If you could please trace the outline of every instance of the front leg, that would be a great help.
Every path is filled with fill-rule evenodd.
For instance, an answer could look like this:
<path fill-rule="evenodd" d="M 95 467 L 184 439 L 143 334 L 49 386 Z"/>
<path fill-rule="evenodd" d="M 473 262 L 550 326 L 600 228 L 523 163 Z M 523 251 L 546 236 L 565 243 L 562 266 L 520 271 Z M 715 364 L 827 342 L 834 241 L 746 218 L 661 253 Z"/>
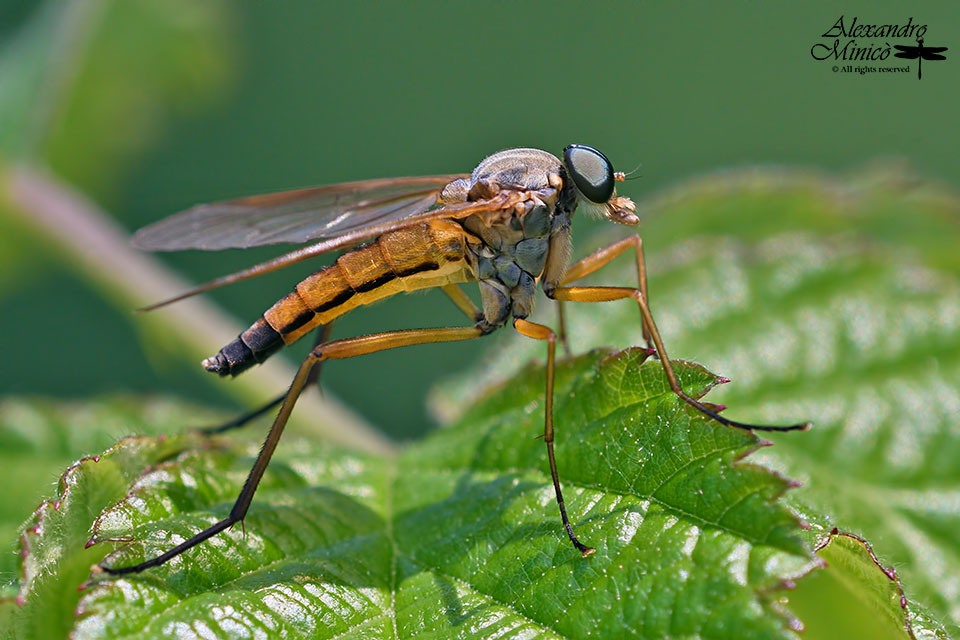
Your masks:
<path fill-rule="evenodd" d="M 641 237 L 637 233 L 601 248 L 570 266 L 556 285 L 564 285 L 582 278 L 598 270 L 623 253 L 633 248 L 635 252 L 637 276 L 639 289 L 644 299 L 649 301 L 645 261 Z M 652 346 L 651 333 L 646 319 L 641 316 L 643 336 L 647 347 Z M 544 289 L 549 297 L 552 287 L 545 282 Z"/>
<path fill-rule="evenodd" d="M 559 281 L 560 286 L 581 278 L 605 265 L 618 255 L 632 246 L 637 247 L 638 272 L 641 288 L 597 286 L 593 287 L 559 286 L 545 281 L 543 288 L 547 296 L 553 299 L 576 302 L 603 302 L 633 298 L 638 304 L 648 344 L 652 341 L 658 354 L 670 387 L 675 394 L 697 410 L 724 425 L 749 430 L 776 431 L 806 430 L 811 424 L 805 423 L 785 426 L 755 425 L 727 419 L 683 391 L 678 381 L 655 323 L 644 292 L 646 277 L 641 244 L 639 236 L 633 236 L 603 248 L 574 264 Z"/>

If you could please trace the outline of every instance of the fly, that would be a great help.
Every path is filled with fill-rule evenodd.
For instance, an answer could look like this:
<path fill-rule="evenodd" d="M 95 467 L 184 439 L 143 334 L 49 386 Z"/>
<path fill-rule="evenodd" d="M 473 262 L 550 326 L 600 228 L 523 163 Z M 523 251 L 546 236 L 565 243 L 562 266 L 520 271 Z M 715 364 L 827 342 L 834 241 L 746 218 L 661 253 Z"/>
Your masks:
<path fill-rule="evenodd" d="M 320 363 L 411 345 L 476 339 L 510 323 L 521 335 L 544 342 L 547 349 L 544 440 L 562 524 L 572 544 L 585 558 L 596 551 L 578 539 L 566 513 L 554 452 L 553 393 L 557 334 L 547 326 L 529 321 L 538 282 L 547 297 L 560 302 L 603 302 L 632 298 L 639 306 L 644 340 L 658 355 L 671 390 L 685 402 L 721 424 L 746 430 L 785 431 L 806 429 L 808 423 L 785 426 L 753 425 L 727 419 L 681 390 L 648 305 L 646 270 L 642 242 L 636 233 L 569 265 L 572 217 L 578 206 L 618 224 L 636 225 L 635 204 L 628 198 L 616 195 L 615 183 L 624 179 L 601 152 L 587 145 L 566 146 L 561 159 L 542 150 L 523 148 L 505 150 L 485 158 L 472 173 L 363 181 L 262 195 L 195 207 L 139 230 L 133 240 L 138 247 L 149 250 L 248 248 L 273 243 L 314 243 L 203 285 L 147 308 L 152 309 L 228 284 L 248 279 L 333 251 L 345 250 L 334 263 L 308 276 L 229 344 L 202 362 L 205 369 L 220 376 L 235 376 L 316 329 L 316 344 L 299 368 L 289 390 L 269 404 L 213 430 L 223 431 L 237 427 L 277 405 L 281 406 L 263 446 L 229 515 L 164 553 L 132 567 L 99 567 L 115 575 L 137 572 L 160 565 L 243 520 L 300 393 L 315 380 Z M 468 326 L 391 331 L 329 341 L 327 332 L 334 320 L 352 309 L 402 292 L 440 287 L 469 319 Z M 574 286 L 576 282 L 629 250 L 635 254 L 638 286 Z M 480 287 L 481 307 L 477 308 L 459 285 L 474 282 Z"/>

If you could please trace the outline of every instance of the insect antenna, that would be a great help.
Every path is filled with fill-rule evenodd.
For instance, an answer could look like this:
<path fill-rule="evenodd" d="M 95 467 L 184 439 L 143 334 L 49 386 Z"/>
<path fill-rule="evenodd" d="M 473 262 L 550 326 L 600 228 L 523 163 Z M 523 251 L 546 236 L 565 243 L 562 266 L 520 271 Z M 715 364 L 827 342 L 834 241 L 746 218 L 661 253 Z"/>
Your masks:
<path fill-rule="evenodd" d="M 616 181 L 621 181 L 632 180 L 637 179 L 643 177 L 642 174 L 637 174 L 637 173 L 642 165 L 640 162 L 634 169 L 629 172 L 615 172 L 614 176 Z"/>

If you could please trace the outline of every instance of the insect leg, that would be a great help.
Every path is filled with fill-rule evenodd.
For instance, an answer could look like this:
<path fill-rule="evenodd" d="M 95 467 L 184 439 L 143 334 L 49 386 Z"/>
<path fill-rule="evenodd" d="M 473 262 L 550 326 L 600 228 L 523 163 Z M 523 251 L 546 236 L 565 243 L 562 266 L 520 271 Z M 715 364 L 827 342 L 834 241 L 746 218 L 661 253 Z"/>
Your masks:
<path fill-rule="evenodd" d="M 811 423 L 804 423 L 786 426 L 754 425 L 727 419 L 709 407 L 688 395 L 682 389 L 676 377 L 646 300 L 639 289 L 624 287 L 594 287 L 558 287 L 549 291 L 548 295 L 553 298 L 578 302 L 604 302 L 629 298 L 635 299 L 639 305 L 641 314 L 650 332 L 670 387 L 673 392 L 690 405 L 711 418 L 725 425 L 748 430 L 777 431 L 806 430 Z"/>
<path fill-rule="evenodd" d="M 581 553 L 584 558 L 595 553 L 595 549 L 581 543 L 575 535 L 567 515 L 560 485 L 554 451 L 553 406 L 553 396 L 555 361 L 556 334 L 548 327 L 517 318 L 514 322 L 514 328 L 522 335 L 547 342 L 547 358 L 545 404 L 544 441 L 546 445 L 553 484 L 563 524 L 572 543 Z"/>
<path fill-rule="evenodd" d="M 573 264 L 567 269 L 559 284 L 564 285 L 584 277 L 606 265 L 620 255 L 631 248 L 635 250 L 639 288 L 644 299 L 649 301 L 645 260 L 641 236 L 634 234 L 598 250 Z M 653 346 L 647 320 L 641 314 L 643 335 L 647 347 Z"/>
<path fill-rule="evenodd" d="M 558 338 L 563 347 L 565 355 L 570 356 L 571 354 L 566 327 L 566 315 L 563 301 L 557 300 L 556 302 L 557 308 L 558 334 Z"/>
<path fill-rule="evenodd" d="M 483 313 L 463 291 L 457 284 L 450 283 L 441 287 L 443 292 L 447 294 L 458 308 L 474 322 L 480 322 L 484 317 Z"/>
<path fill-rule="evenodd" d="M 243 426 L 264 414 L 281 403 L 286 395 L 286 391 L 260 407 L 223 424 L 195 429 L 201 433 L 212 434 L 223 433 Z M 319 326 L 314 343 L 315 347 L 328 341 L 332 328 L 332 322 Z M 319 376 L 322 365 L 318 364 L 311 372 L 305 385 L 308 386 L 316 382 L 319 389 Z"/>
<path fill-rule="evenodd" d="M 196 431 L 205 434 L 215 434 L 224 433 L 244 426 L 267 412 L 281 403 L 286 394 L 284 392 L 258 408 L 243 414 L 234 419 L 218 425 L 197 428 Z"/>
<path fill-rule="evenodd" d="M 300 366 L 257 458 L 229 515 L 225 518 L 164 553 L 142 563 L 128 567 L 110 568 L 100 565 L 100 569 L 114 575 L 120 575 L 139 572 L 162 564 L 239 522 L 244 519 L 259 483 L 274 452 L 298 397 L 307 384 L 316 365 L 324 360 L 349 358 L 394 348 L 419 344 L 446 342 L 470 339 L 484 335 L 484 329 L 478 326 L 468 327 L 410 330 L 386 332 L 338 340 L 321 344 L 314 348 Z"/>
<path fill-rule="evenodd" d="M 110 568 L 99 565 L 105 572 L 115 575 L 121 575 L 138 572 L 161 565 L 242 520 L 246 513 L 255 491 L 280 438 L 296 400 L 306 383 L 311 372 L 318 360 L 312 351 L 301 365 L 283 401 L 279 413 L 274 422 L 252 469 L 248 476 L 240 493 L 228 516 L 164 553 L 139 564 L 126 567 Z"/>

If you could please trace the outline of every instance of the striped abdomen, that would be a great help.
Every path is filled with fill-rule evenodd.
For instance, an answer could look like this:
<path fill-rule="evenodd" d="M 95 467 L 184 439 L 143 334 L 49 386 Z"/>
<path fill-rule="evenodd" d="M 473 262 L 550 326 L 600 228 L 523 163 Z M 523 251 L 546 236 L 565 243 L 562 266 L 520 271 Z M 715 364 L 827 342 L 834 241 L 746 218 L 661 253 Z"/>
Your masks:
<path fill-rule="evenodd" d="M 475 279 L 465 261 L 466 234 L 458 224 L 440 219 L 385 234 L 372 243 L 357 248 L 339 257 L 333 265 L 322 269 L 302 280 L 291 293 L 276 303 L 234 341 L 203 362 L 203 367 L 222 376 L 236 375 L 265 359 L 284 346 L 292 343 L 319 325 L 328 323 L 352 309 L 401 292 L 435 287 Z"/>

